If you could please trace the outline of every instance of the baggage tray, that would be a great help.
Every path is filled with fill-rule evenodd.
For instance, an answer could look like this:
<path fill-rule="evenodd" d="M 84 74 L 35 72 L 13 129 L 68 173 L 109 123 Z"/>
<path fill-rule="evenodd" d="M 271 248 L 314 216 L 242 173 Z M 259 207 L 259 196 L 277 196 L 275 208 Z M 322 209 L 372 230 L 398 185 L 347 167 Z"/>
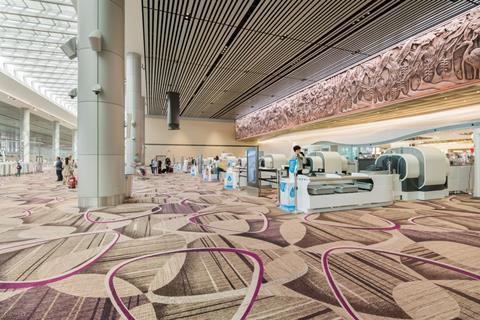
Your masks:
<path fill-rule="evenodd" d="M 371 183 L 366 182 L 362 182 L 358 181 L 359 182 L 356 182 L 357 187 L 362 190 L 364 190 L 371 191 L 373 188 L 373 184 Z"/>
<path fill-rule="evenodd" d="M 354 185 L 340 185 L 335 187 L 335 192 L 338 193 L 353 193 L 358 192 L 358 187 Z"/>
<path fill-rule="evenodd" d="M 324 185 L 316 185 L 314 186 L 309 186 L 308 189 L 308 193 L 311 195 L 317 195 L 332 194 L 335 192 L 335 188 L 334 186 Z"/>

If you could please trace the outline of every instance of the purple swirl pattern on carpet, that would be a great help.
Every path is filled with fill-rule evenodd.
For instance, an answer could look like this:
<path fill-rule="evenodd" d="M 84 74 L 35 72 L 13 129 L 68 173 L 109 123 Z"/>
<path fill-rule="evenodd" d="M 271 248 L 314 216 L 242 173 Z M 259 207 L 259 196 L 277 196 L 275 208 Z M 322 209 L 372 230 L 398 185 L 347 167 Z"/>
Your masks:
<path fill-rule="evenodd" d="M 173 250 L 137 257 L 126 261 L 116 266 L 109 271 L 106 277 L 106 284 L 109 296 L 118 312 L 125 318 L 129 320 L 134 320 L 135 318 L 130 312 L 118 295 L 113 280 L 117 272 L 127 265 L 136 261 L 153 257 L 182 253 L 216 252 L 222 252 L 233 253 L 249 257 L 254 263 L 254 269 L 252 281 L 245 297 L 238 310 L 235 314 L 234 318 L 243 320 L 247 317 L 252 308 L 256 298 L 261 288 L 264 269 L 262 261 L 258 255 L 248 250 L 232 248 L 187 248 L 183 249 Z"/>
<path fill-rule="evenodd" d="M 43 240 L 31 241 L 27 243 L 23 243 L 8 247 L 2 248 L 0 250 L 0 254 L 11 251 L 13 249 L 19 250 L 36 246 L 39 246 L 51 241 L 83 236 L 102 233 L 113 233 L 113 240 L 105 246 L 100 252 L 74 268 L 66 272 L 47 278 L 35 280 L 9 281 L 0 281 L 0 289 L 15 289 L 28 288 L 46 285 L 50 283 L 65 279 L 86 269 L 97 261 L 107 252 L 113 247 L 121 235 L 117 232 L 112 230 L 103 230 L 101 231 L 97 231 L 73 234 Z"/>
<path fill-rule="evenodd" d="M 426 319 L 466 319 L 480 312 L 479 293 L 480 253 L 480 202 L 466 195 L 458 195 L 441 200 L 398 202 L 388 207 L 359 209 L 309 215 L 286 214 L 275 206 L 275 199 L 252 197 L 242 191 L 225 191 L 220 183 L 202 183 L 201 179 L 187 174 L 170 174 L 134 180 L 133 196 L 125 204 L 82 212 L 77 207 L 77 193 L 53 181 L 50 174 L 5 178 L 0 188 L 0 318 L 12 320 L 37 319 L 173 319 L 247 319 L 266 318 L 284 320 L 307 319 Z"/>

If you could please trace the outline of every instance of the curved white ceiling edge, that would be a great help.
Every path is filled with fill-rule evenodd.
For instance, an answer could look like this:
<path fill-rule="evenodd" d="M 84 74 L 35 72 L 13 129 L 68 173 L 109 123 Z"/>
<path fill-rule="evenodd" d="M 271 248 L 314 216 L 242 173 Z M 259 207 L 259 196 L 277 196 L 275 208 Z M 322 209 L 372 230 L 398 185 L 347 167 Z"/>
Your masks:
<path fill-rule="evenodd" d="M 50 120 L 54 119 L 60 122 L 64 126 L 73 129 L 77 127 L 77 121 L 75 116 L 27 87 L 4 73 L 0 71 L 0 100 L 16 107 L 23 108 L 28 108 L 39 115 Z M 10 96 L 16 100 L 6 99 L 6 96 Z"/>
<path fill-rule="evenodd" d="M 480 127 L 480 104 L 429 114 L 382 121 L 356 125 L 322 129 L 318 129 L 300 132 L 291 133 L 268 139 L 259 141 L 259 144 L 295 144 L 308 145 L 319 142 L 327 142 L 348 145 L 364 145 L 389 143 L 429 132 L 463 128 L 470 127 Z"/>

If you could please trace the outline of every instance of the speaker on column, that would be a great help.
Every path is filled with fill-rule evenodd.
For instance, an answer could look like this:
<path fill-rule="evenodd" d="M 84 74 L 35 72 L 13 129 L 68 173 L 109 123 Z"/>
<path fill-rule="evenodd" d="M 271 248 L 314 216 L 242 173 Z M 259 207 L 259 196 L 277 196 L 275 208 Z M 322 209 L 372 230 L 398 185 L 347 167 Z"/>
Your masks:
<path fill-rule="evenodd" d="M 180 129 L 179 122 L 180 104 L 179 106 L 179 93 L 175 92 L 167 92 L 167 115 L 168 129 L 171 130 L 178 130 Z"/>

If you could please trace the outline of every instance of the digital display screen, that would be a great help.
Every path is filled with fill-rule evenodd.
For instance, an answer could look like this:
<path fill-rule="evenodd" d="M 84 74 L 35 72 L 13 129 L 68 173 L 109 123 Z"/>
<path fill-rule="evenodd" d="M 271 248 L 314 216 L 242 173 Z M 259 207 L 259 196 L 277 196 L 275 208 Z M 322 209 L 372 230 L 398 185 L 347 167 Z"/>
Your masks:
<path fill-rule="evenodd" d="M 258 179 L 257 175 L 258 167 L 258 149 L 256 148 L 248 148 L 247 151 L 247 185 L 255 187 L 259 186 L 258 185 Z"/>

